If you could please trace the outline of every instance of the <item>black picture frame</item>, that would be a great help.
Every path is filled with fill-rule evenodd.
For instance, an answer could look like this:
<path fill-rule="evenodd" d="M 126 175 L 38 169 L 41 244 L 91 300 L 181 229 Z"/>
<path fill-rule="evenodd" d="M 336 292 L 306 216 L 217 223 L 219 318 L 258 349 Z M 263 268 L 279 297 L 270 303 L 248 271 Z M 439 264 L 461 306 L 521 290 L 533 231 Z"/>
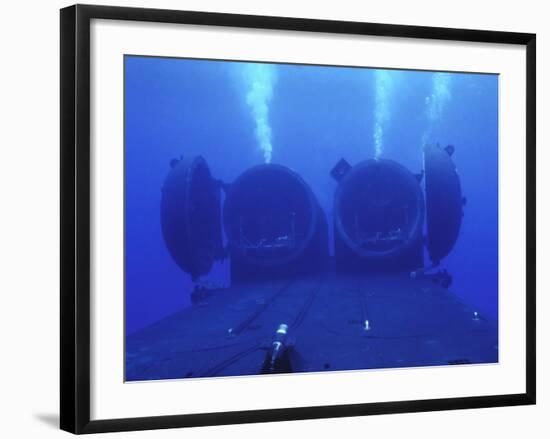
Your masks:
<path fill-rule="evenodd" d="M 198 12 L 102 6 L 76 5 L 61 10 L 60 20 L 61 150 L 60 156 L 61 174 L 61 275 L 60 423 L 61 429 L 77 434 L 167 428 L 352 416 L 535 404 L 536 398 L 536 258 L 536 168 L 536 34 L 352 22 Z M 216 413 L 187 414 L 120 419 L 90 420 L 90 133 L 90 23 L 91 19 L 122 20 L 316 32 L 455 41 L 510 44 L 526 46 L 526 143 L 527 166 L 526 295 L 526 393 L 503 395 L 292 408 Z"/>

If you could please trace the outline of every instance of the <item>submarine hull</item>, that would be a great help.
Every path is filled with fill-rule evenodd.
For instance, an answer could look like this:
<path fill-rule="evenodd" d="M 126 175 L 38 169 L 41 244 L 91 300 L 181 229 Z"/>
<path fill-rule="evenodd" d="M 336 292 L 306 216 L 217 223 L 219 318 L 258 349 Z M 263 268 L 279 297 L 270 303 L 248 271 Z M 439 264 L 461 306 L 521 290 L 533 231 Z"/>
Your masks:
<path fill-rule="evenodd" d="M 244 375 L 256 375 L 262 372 L 273 336 L 284 323 L 288 328 L 288 345 L 283 372 L 309 372 L 489 363 L 498 362 L 498 332 L 496 322 L 479 315 L 456 295 L 428 277 L 412 279 L 405 275 L 385 274 L 336 274 L 330 269 L 324 276 L 300 277 L 269 282 L 250 282 L 205 294 L 199 304 L 180 311 L 134 334 L 127 337 L 126 379 L 130 381 Z"/>

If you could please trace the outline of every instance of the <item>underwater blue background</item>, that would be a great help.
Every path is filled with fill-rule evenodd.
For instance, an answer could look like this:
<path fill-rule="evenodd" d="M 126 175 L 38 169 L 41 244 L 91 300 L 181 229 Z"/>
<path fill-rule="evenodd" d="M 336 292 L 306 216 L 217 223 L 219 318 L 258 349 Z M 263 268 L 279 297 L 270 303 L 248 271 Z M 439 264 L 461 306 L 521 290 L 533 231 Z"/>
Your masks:
<path fill-rule="evenodd" d="M 311 187 L 329 218 L 329 244 L 332 240 L 332 205 L 336 183 L 328 173 L 342 156 L 352 165 L 375 156 L 396 160 L 414 173 L 422 169 L 422 147 L 425 142 L 455 145 L 454 161 L 461 179 L 463 193 L 467 199 L 461 231 L 453 252 L 440 263 L 454 276 L 451 290 L 491 319 L 498 319 L 498 75 L 446 73 L 296 65 L 268 65 L 218 61 L 125 56 L 125 269 L 126 333 L 130 334 L 164 317 L 190 305 L 191 279 L 172 260 L 164 243 L 160 223 L 161 186 L 170 168 L 170 159 L 201 154 L 207 160 L 213 176 L 229 183 L 247 169 L 263 162 L 270 156 L 272 162 L 283 164 L 297 171 Z M 229 284 L 228 261 L 217 264 L 204 281 Z"/>

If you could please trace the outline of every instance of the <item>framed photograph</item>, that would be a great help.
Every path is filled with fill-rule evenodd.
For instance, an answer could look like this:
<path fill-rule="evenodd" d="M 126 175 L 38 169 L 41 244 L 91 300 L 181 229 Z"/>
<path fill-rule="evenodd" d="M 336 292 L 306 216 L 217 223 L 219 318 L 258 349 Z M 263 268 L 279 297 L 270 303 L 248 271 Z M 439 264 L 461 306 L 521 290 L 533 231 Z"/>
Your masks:
<path fill-rule="evenodd" d="M 533 34 L 165 10 L 76 5 L 61 10 L 61 429 L 84 433 L 535 404 L 535 38 Z"/>

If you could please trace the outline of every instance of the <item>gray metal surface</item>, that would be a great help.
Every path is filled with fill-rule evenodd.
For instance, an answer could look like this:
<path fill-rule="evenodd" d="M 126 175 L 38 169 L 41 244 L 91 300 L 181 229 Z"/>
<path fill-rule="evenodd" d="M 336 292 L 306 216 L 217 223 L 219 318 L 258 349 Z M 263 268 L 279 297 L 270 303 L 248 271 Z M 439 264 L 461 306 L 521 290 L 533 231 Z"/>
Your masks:
<path fill-rule="evenodd" d="M 322 276 L 239 285 L 209 293 L 202 301 L 127 337 L 126 381 L 259 374 L 272 338 L 281 323 L 289 325 L 287 353 L 293 372 L 309 372 L 498 362 L 498 332 L 496 323 L 485 318 L 463 302 L 455 295 L 427 278 L 410 279 L 408 275 L 327 275 Z"/>

